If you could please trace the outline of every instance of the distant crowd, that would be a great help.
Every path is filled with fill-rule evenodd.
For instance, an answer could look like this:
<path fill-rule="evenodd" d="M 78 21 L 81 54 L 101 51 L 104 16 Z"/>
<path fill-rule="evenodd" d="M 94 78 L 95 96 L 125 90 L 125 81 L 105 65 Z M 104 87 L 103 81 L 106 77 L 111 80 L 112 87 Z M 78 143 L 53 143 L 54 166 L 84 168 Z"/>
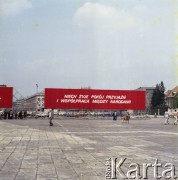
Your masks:
<path fill-rule="evenodd" d="M 3 120 L 10 119 L 23 119 L 27 118 L 27 111 L 22 111 L 16 112 L 18 111 L 13 112 L 12 110 L 7 111 L 6 109 L 4 112 L 0 114 L 0 119 L 5 119 Z"/>

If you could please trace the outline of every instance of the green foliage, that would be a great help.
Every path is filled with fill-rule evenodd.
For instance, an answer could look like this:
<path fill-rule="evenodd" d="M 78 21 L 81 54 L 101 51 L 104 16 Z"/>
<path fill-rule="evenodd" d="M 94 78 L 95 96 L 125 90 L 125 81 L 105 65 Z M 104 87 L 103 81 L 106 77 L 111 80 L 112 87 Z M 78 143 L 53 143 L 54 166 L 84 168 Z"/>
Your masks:
<path fill-rule="evenodd" d="M 173 108 L 178 108 L 178 96 L 177 96 L 174 101 Z"/>
<path fill-rule="evenodd" d="M 164 94 L 165 90 L 165 87 L 163 81 L 162 83 L 162 80 L 160 84 L 156 84 L 156 87 L 153 93 L 152 99 L 151 102 L 152 109 L 159 108 L 165 108 L 166 103 L 165 102 L 165 92 Z"/>

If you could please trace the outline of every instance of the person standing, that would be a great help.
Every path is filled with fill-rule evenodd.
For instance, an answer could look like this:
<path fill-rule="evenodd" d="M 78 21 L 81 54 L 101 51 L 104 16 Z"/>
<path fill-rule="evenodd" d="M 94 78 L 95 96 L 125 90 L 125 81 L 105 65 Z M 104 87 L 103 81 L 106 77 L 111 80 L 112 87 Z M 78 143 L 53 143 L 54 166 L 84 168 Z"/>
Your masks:
<path fill-rule="evenodd" d="M 53 121 L 52 123 L 53 117 L 53 111 L 52 108 L 49 112 L 49 125 L 52 126 L 53 126 Z"/>
<path fill-rule="evenodd" d="M 8 113 L 6 109 L 4 111 L 4 119 L 6 120 L 8 117 Z"/>
<path fill-rule="evenodd" d="M 19 113 L 19 118 L 17 119 L 23 119 L 22 112 L 21 110 Z"/>
<path fill-rule="evenodd" d="M 165 123 L 163 124 L 167 125 L 165 124 L 169 124 L 169 120 L 168 122 L 169 118 L 169 113 L 167 112 L 165 112 Z"/>
<path fill-rule="evenodd" d="M 19 118 L 18 117 L 18 114 L 16 110 L 15 112 L 15 119 Z"/>
<path fill-rule="evenodd" d="M 117 120 L 117 112 L 115 110 L 113 113 L 113 120 Z"/>
<path fill-rule="evenodd" d="M 175 126 L 178 121 L 178 113 L 176 109 L 174 115 L 175 119 L 174 124 Z"/>
<path fill-rule="evenodd" d="M 126 118 L 126 119 L 129 125 L 130 116 L 130 113 L 128 112 L 127 111 Z"/>

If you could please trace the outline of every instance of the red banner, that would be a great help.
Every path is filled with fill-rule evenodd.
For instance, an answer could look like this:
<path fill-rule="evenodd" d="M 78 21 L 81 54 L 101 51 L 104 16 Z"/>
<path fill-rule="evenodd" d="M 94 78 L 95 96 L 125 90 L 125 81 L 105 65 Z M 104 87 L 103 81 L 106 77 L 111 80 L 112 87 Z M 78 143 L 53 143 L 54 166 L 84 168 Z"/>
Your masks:
<path fill-rule="evenodd" d="M 64 109 L 89 109 L 118 110 L 144 110 L 145 108 L 145 99 L 146 101 L 145 91 L 135 90 L 105 90 L 83 89 L 58 89 L 46 88 L 45 91 L 45 108 Z"/>
<path fill-rule="evenodd" d="M 0 87 L 0 108 L 12 108 L 13 94 L 13 88 L 11 87 Z"/>

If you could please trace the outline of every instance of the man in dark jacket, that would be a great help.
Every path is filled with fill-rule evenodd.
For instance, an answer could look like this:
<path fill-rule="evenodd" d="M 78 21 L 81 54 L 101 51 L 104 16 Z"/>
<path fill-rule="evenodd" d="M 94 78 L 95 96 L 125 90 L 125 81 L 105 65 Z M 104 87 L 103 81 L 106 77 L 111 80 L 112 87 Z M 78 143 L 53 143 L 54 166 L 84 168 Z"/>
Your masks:
<path fill-rule="evenodd" d="M 117 120 L 117 112 L 115 110 L 113 113 L 113 120 Z"/>

